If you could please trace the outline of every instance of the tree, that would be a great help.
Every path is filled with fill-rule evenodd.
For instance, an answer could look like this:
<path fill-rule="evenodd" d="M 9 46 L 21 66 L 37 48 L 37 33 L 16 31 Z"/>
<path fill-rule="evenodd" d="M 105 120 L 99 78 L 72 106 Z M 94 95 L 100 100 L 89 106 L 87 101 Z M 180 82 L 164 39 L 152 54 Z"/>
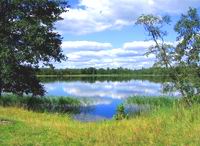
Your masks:
<path fill-rule="evenodd" d="M 139 25 L 143 25 L 144 29 L 148 32 L 148 36 L 150 37 L 150 40 L 154 41 L 155 45 L 154 45 L 150 47 L 148 52 L 146 53 L 147 55 L 152 54 L 156 55 L 157 62 L 154 64 L 157 66 L 164 66 L 168 68 L 170 65 L 171 67 L 172 59 L 172 55 L 171 55 L 174 49 L 174 46 L 166 42 L 164 37 L 167 35 L 167 32 L 163 30 L 164 25 L 171 23 L 169 22 L 171 21 L 169 16 L 159 17 L 158 17 L 151 15 L 141 15 L 137 20 L 136 24 Z"/>
<path fill-rule="evenodd" d="M 200 56 L 200 17 L 198 14 L 197 9 L 193 8 L 189 8 L 188 12 L 186 15 L 182 14 L 181 18 L 176 24 L 174 29 L 178 34 L 177 40 L 179 43 L 176 48 L 176 55 L 177 53 L 176 59 L 178 62 L 188 66 L 194 65 L 195 66 L 199 66 Z"/>
<path fill-rule="evenodd" d="M 42 86 L 36 77 L 35 70 L 38 69 L 39 65 L 41 62 L 46 66 L 52 66 L 51 61 L 55 61 L 59 62 L 67 58 L 62 54 L 61 46 L 61 42 L 62 38 L 58 33 L 54 31 L 54 23 L 59 20 L 63 20 L 61 19 L 60 14 L 66 11 L 67 3 L 63 1 L 55 0 L 25 0 L 4 0 L 0 2 L 0 69 L 0 97 L 3 90 L 4 91 L 9 91 L 17 94 L 21 94 L 25 93 L 35 95 L 43 95 L 44 91 Z"/>
<path fill-rule="evenodd" d="M 200 47 L 200 17 L 198 14 L 197 9 L 189 8 L 189 9 L 186 15 L 182 14 L 181 18 L 176 24 L 174 29 L 178 34 L 177 39 L 178 45 L 174 46 L 167 44 L 164 38 L 167 33 L 163 29 L 164 24 L 168 24 L 170 19 L 166 16 L 161 18 L 151 15 L 143 15 L 138 18 L 136 24 L 143 25 L 148 34 L 155 43 L 155 45 L 150 48 L 147 54 L 151 53 L 155 54 L 158 60 L 157 64 L 162 65 L 170 69 L 170 76 L 174 83 L 175 84 L 166 85 L 167 88 L 174 88 L 178 89 L 186 100 L 188 104 L 191 104 L 191 101 L 195 95 L 199 95 L 200 93 L 199 75 Z M 187 71 L 191 69 L 193 71 Z"/>
<path fill-rule="evenodd" d="M 192 99 L 193 96 L 200 95 L 200 75 L 199 77 L 200 65 L 200 17 L 196 8 L 189 8 L 187 14 L 182 14 L 181 18 L 180 19 L 176 24 L 174 28 L 174 29 L 178 34 L 177 41 L 179 42 L 176 48 L 175 53 L 175 59 L 179 66 L 181 66 L 181 70 L 177 73 L 181 74 L 182 82 L 184 85 L 185 90 L 187 94 L 187 99 Z M 187 69 L 191 69 L 190 73 L 189 75 Z"/>

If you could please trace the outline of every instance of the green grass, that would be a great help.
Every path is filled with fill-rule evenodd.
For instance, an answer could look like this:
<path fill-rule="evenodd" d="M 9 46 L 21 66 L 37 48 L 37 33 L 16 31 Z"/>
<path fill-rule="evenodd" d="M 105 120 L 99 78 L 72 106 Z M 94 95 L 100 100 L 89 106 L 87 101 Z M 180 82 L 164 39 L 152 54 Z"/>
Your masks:
<path fill-rule="evenodd" d="M 37 113 L 18 108 L 10 107 L 5 107 L 7 108 L 0 107 L 0 146 L 19 145 L 35 145 L 39 146 L 46 145 L 50 146 L 71 145 L 86 145 L 90 146 L 97 145 L 105 146 L 124 145 L 134 145 L 138 146 L 143 145 L 157 146 L 168 145 L 192 145 L 196 146 L 200 145 L 200 105 L 194 105 L 193 107 L 187 108 L 183 108 L 183 106 L 166 107 L 166 106 L 149 113 L 131 119 L 119 121 L 113 121 L 115 120 L 108 121 L 83 123 L 70 119 L 67 115 L 63 114 Z"/>
<path fill-rule="evenodd" d="M 126 104 L 133 104 L 144 105 L 148 105 L 156 107 L 171 107 L 179 103 L 180 101 L 180 99 L 173 97 L 154 97 L 138 96 L 132 96 L 134 97 L 130 97 L 126 100 Z"/>
<path fill-rule="evenodd" d="M 134 96 L 130 97 L 125 100 L 125 104 L 129 105 L 133 104 L 142 105 L 149 107 L 151 108 L 149 109 L 159 109 L 161 107 L 175 107 L 180 105 L 185 106 L 192 106 L 194 104 L 199 104 L 200 106 L 200 96 L 194 96 L 189 98 L 175 97 L 170 96 L 172 97 L 163 96 L 157 97 L 141 96 Z"/>

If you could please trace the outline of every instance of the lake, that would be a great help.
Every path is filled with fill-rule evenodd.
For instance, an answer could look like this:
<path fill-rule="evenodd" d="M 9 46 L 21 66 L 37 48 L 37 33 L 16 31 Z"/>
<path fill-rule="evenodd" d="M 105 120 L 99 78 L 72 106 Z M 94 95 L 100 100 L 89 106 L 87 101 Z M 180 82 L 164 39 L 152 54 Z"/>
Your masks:
<path fill-rule="evenodd" d="M 75 119 L 83 121 L 95 121 L 101 119 L 108 119 L 112 118 L 116 111 L 117 106 L 130 96 L 179 96 L 179 92 L 173 92 L 163 93 L 163 82 L 169 82 L 165 79 L 158 77 L 139 77 L 141 78 L 133 77 L 69 77 L 67 78 L 43 78 L 42 81 L 45 88 L 47 92 L 46 95 L 49 96 L 65 96 L 77 98 L 90 100 L 91 102 L 88 108 L 90 110 L 82 110 L 80 114 L 77 114 L 73 116 Z M 141 106 L 136 105 L 132 105 L 133 112 L 140 110 Z"/>

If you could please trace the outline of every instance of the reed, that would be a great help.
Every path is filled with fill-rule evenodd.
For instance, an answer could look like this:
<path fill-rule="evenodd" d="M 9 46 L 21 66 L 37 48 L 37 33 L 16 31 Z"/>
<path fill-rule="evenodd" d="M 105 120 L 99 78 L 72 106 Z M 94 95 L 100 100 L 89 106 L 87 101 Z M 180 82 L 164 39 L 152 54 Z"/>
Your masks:
<path fill-rule="evenodd" d="M 154 97 L 138 96 L 134 96 L 130 97 L 126 100 L 126 104 L 133 104 L 144 105 L 148 105 L 158 107 L 172 107 L 172 106 L 177 104 L 180 100 L 180 98 L 174 97 L 165 97 L 167 96 Z"/>
<path fill-rule="evenodd" d="M 14 107 L 23 107 L 23 108 L 39 112 L 79 112 L 79 108 L 81 107 L 81 101 L 78 100 L 78 99 L 70 97 L 40 97 L 22 96 L 18 96 L 10 94 L 6 94 L 0 98 L 0 105 L 4 107 L 9 107 L 7 106 Z"/>

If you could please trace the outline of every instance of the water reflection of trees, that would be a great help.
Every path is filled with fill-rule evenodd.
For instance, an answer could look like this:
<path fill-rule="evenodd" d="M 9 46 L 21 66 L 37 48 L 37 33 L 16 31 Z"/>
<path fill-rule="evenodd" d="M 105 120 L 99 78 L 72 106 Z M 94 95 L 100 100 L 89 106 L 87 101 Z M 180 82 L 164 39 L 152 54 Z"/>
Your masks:
<path fill-rule="evenodd" d="M 98 81 L 99 82 L 116 82 L 114 81 L 121 82 L 127 82 L 133 80 L 137 80 L 146 81 L 146 80 L 151 82 L 160 83 L 170 82 L 173 80 L 167 76 L 126 76 L 122 75 L 124 76 L 77 76 L 59 77 L 39 77 L 40 80 L 44 83 L 60 81 L 68 82 L 72 82 L 79 81 L 87 83 L 94 83 Z"/>
<path fill-rule="evenodd" d="M 78 76 L 58 77 L 40 77 L 39 79 L 44 83 L 61 81 L 62 82 L 73 82 L 80 81 L 86 83 L 94 83 L 98 81 L 99 82 L 128 82 L 132 80 L 136 80 L 147 81 L 157 83 L 162 83 L 163 87 L 163 92 L 166 93 L 172 93 L 177 92 L 181 93 L 182 98 L 183 97 L 188 97 L 184 99 L 186 100 L 189 99 L 194 98 L 200 94 L 200 78 L 199 71 L 195 69 L 190 68 L 186 68 L 180 69 L 176 68 L 176 74 L 174 74 L 174 69 L 173 72 L 169 72 L 169 75 L 167 76 L 118 76 Z M 179 71 L 181 71 L 180 75 Z M 196 100 L 199 98 L 195 99 Z"/>

